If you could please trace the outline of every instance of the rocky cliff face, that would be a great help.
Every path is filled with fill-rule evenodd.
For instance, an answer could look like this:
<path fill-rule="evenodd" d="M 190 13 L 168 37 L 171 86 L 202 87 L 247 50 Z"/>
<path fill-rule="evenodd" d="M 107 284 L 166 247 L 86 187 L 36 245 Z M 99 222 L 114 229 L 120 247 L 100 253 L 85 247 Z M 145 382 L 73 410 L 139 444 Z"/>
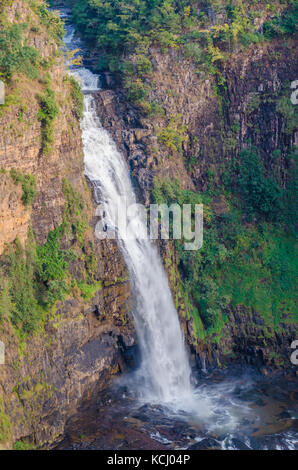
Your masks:
<path fill-rule="evenodd" d="M 75 252 L 76 258 L 70 265 L 67 279 L 72 287 L 64 300 L 55 302 L 43 315 L 38 329 L 29 335 L 24 335 L 6 316 L 3 303 L 0 308 L 0 338 L 5 346 L 5 364 L 0 365 L 0 447 L 11 447 L 17 440 L 24 440 L 39 446 L 54 440 L 63 432 L 65 421 L 87 395 L 106 387 L 126 366 L 125 352 L 135 343 L 134 330 L 129 314 L 131 308 L 130 289 L 125 266 L 116 244 L 112 241 L 98 241 L 93 233 L 96 221 L 92 190 L 88 185 L 83 174 L 83 155 L 79 123 L 75 108 L 72 85 L 68 80 L 57 40 L 53 38 L 36 8 L 37 2 L 8 2 L 2 12 L 8 25 L 26 22 L 30 18 L 31 31 L 26 30 L 27 43 L 37 48 L 46 66 L 37 80 L 18 74 L 6 85 L 6 105 L 2 107 L 0 119 L 0 247 L 2 275 L 5 271 L 7 250 L 18 240 L 24 248 L 28 242 L 28 232 L 32 229 L 35 243 L 41 247 L 47 240 L 49 232 L 60 227 L 70 206 L 64 186 L 66 181 L 69 191 L 80 200 L 79 216 L 84 222 L 84 233 L 80 241 L 72 230 L 61 241 L 61 246 Z M 40 105 L 40 97 L 49 81 L 55 95 L 59 113 L 53 124 L 53 142 L 50 150 L 46 155 L 43 150 L 42 123 L 38 116 Z M 22 182 L 25 175 L 31 175 L 36 181 L 34 204 L 25 204 Z M 86 262 L 92 267 L 92 281 L 86 281 Z M 89 290 L 83 293 L 78 287 L 82 281 Z M 14 279 L 8 278 L 7 282 L 13 288 Z M 13 177 L 12 169 L 18 174 L 20 178 Z"/>

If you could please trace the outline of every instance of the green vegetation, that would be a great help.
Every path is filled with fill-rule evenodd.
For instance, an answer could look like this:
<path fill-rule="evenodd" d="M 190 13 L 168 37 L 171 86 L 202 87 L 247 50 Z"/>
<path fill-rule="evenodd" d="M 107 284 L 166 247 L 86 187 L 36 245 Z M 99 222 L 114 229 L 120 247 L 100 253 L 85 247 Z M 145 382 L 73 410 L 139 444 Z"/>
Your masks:
<path fill-rule="evenodd" d="M 64 81 L 68 81 L 70 83 L 71 91 L 71 97 L 73 101 L 74 109 L 74 111 L 76 118 L 81 120 L 83 117 L 84 103 L 83 99 L 83 95 L 79 84 L 75 79 L 75 78 L 71 76 L 67 76 Z"/>
<path fill-rule="evenodd" d="M 31 230 L 24 248 L 17 239 L 14 245 L 9 247 L 0 260 L 0 322 L 5 319 L 11 321 L 21 336 L 30 334 L 37 330 L 53 305 L 58 301 L 64 300 L 71 291 L 73 283 L 69 270 L 70 265 L 78 256 L 73 249 L 61 248 L 62 243 L 71 238 L 74 245 L 83 258 L 84 263 L 81 275 L 84 280 L 80 285 L 83 298 L 88 298 L 96 289 L 100 290 L 101 284 L 93 281 L 93 257 L 91 248 L 86 246 L 84 256 L 81 251 L 86 225 L 81 212 L 84 206 L 80 195 L 75 191 L 68 180 L 63 180 L 63 189 L 66 202 L 63 223 L 57 228 L 49 233 L 47 241 L 44 245 L 37 244 Z M 23 179 L 17 172 L 13 171 L 13 177 L 18 181 Z"/>
<path fill-rule="evenodd" d="M 26 25 L 20 25 L 14 24 L 10 25 L 0 26 L 0 77 L 6 81 L 10 81 L 14 73 L 21 73 L 27 75 L 31 78 L 36 78 L 39 76 L 38 63 L 39 55 L 38 51 L 34 48 L 25 44 L 22 37 L 22 33 L 26 27 Z"/>
<path fill-rule="evenodd" d="M 65 296 L 69 289 L 66 277 L 69 264 L 74 257 L 74 255 L 71 250 L 61 250 L 59 246 L 58 239 L 62 229 L 57 229 L 49 234 L 48 240 L 44 246 L 37 246 L 31 233 L 24 249 L 17 239 L 14 247 L 10 247 L 1 263 L 2 280 L 0 284 L 0 305 L 2 305 L 0 320 L 5 317 L 11 320 L 15 327 L 25 333 L 30 333 L 37 329 L 41 320 L 48 309 L 52 305 L 58 300 L 64 300 Z"/>
<path fill-rule="evenodd" d="M 36 196 L 36 180 L 34 176 L 32 175 L 24 175 L 13 168 L 10 172 L 10 175 L 13 180 L 16 184 L 21 183 L 22 185 L 23 194 L 22 196 L 22 200 L 25 206 L 30 205 L 33 203 Z"/>
<path fill-rule="evenodd" d="M 272 19 L 264 23 L 264 33 L 266 38 L 269 39 L 280 36 L 286 36 L 291 35 L 297 32 L 298 5 L 298 2 L 294 0 L 289 2 L 290 3 L 289 8 L 284 11 L 280 16 L 276 16 Z"/>
<path fill-rule="evenodd" d="M 23 451 L 30 450 L 32 449 L 32 445 L 26 442 L 22 441 L 16 441 L 13 447 L 13 450 L 19 451 Z"/>
<path fill-rule="evenodd" d="M 270 180 L 268 188 L 264 181 L 265 177 L 259 167 L 260 163 L 255 153 L 247 152 L 242 156 L 242 183 L 244 187 L 245 205 L 240 210 L 237 200 L 233 194 L 226 194 L 226 209 L 222 215 L 216 215 L 213 209 L 212 196 L 207 193 L 198 193 L 181 189 L 178 181 L 162 180 L 155 180 L 152 194 L 154 202 L 161 203 L 165 202 L 169 204 L 173 202 L 192 204 L 204 203 L 204 243 L 201 251 L 184 251 L 184 241 L 176 241 L 176 248 L 179 258 L 179 267 L 185 292 L 192 304 L 190 310 L 197 333 L 201 331 L 201 320 L 208 334 L 216 334 L 212 338 L 217 339 L 225 323 L 227 309 L 240 305 L 257 312 L 264 318 L 264 324 L 272 329 L 278 330 L 280 322 L 297 322 L 296 295 L 295 280 L 297 276 L 296 248 L 295 239 L 290 230 L 287 235 L 282 226 L 275 226 L 265 220 L 270 212 L 275 213 L 276 195 L 276 185 Z M 251 207 L 259 212 L 260 222 L 257 226 L 243 224 L 242 210 L 248 211 Z M 251 177 L 255 173 L 263 192 L 257 191 L 250 196 L 246 193 L 247 187 L 253 183 Z M 244 172 L 243 168 L 248 162 L 248 155 L 252 158 Z M 247 177 L 246 184 L 243 181 Z"/>
<path fill-rule="evenodd" d="M 3 402 L 2 398 L 0 398 L 0 442 L 5 442 L 9 439 L 11 432 L 11 424 L 8 416 L 5 414 Z"/>
<path fill-rule="evenodd" d="M 44 94 L 38 96 L 39 101 L 40 105 L 40 109 L 38 113 L 38 119 L 40 120 L 42 128 L 42 148 L 44 155 L 48 154 L 51 150 L 54 139 L 53 138 L 53 126 L 55 118 L 59 115 L 59 109 L 57 104 L 55 100 L 55 94 L 53 90 L 48 85 L 44 93 Z"/>
<path fill-rule="evenodd" d="M 54 289 L 51 283 L 53 279 L 45 279 L 46 267 L 50 271 L 51 266 L 55 270 L 52 264 L 54 257 L 43 266 L 44 259 L 40 253 L 37 253 L 37 248 L 32 236 L 27 244 L 25 250 L 17 239 L 14 247 L 11 247 L 5 257 L 2 257 L 1 266 L 1 270 L 3 278 L 0 284 L 0 305 L 5 306 L 1 311 L 0 320 L 9 319 L 18 330 L 24 334 L 32 333 L 39 325 L 46 312 L 47 305 L 53 304 L 55 300 L 61 299 L 61 287 Z M 61 256 L 63 262 L 65 257 L 63 252 Z M 54 282 L 63 282 L 59 279 L 55 279 Z M 46 251 L 51 242 L 50 242 L 45 249 Z M 66 276 L 65 275 L 66 268 L 62 275 Z"/>
<path fill-rule="evenodd" d="M 62 42 L 64 35 L 64 23 L 56 13 L 48 10 L 46 2 L 32 2 L 31 6 L 33 10 L 38 16 L 42 25 L 46 26 L 49 36 L 59 42 L 60 41 Z"/>
<path fill-rule="evenodd" d="M 8 277 L 12 281 L 9 286 L 9 291 L 12 310 L 9 315 L 13 324 L 17 327 L 22 326 L 23 331 L 27 333 L 37 328 L 39 317 L 39 311 L 37 301 L 35 297 L 34 286 L 34 273 L 35 251 L 27 247 L 26 253 L 18 240 L 17 242 L 16 240 L 15 249 L 11 248 L 10 249 L 5 261 L 4 272 Z"/>
<path fill-rule="evenodd" d="M 98 70 L 108 70 L 121 73 L 128 100 L 134 103 L 147 117 L 162 116 L 163 110 L 160 104 L 151 102 L 150 93 L 152 88 L 151 77 L 153 67 L 150 47 L 157 46 L 162 53 L 172 48 L 181 50 L 186 58 L 192 61 L 198 69 L 200 75 L 212 74 L 216 82 L 215 89 L 226 84 L 222 72 L 222 64 L 233 51 L 266 40 L 270 34 L 269 30 L 279 31 L 287 36 L 295 32 L 295 15 L 297 16 L 297 0 L 285 2 L 277 10 L 272 2 L 262 5 L 263 10 L 272 10 L 277 15 L 266 24 L 265 35 L 256 29 L 255 19 L 261 16 L 259 1 L 245 2 L 241 0 L 222 0 L 198 2 L 191 0 L 154 0 L 150 1 L 140 0 L 107 1 L 101 0 L 69 0 L 73 14 L 73 20 L 86 39 L 90 41 L 91 46 L 100 50 L 100 58 L 97 66 Z M 212 15 L 220 15 L 221 23 L 217 24 L 212 19 Z"/>
<path fill-rule="evenodd" d="M 181 115 L 179 115 L 170 117 L 170 122 L 168 126 L 158 132 L 158 142 L 163 144 L 167 147 L 172 151 L 182 153 L 182 145 L 186 138 L 186 126 L 181 125 Z"/>
<path fill-rule="evenodd" d="M 276 110 L 285 118 L 286 122 L 285 133 L 289 135 L 291 135 L 296 128 L 297 130 L 298 124 L 298 113 L 296 107 L 291 103 L 290 98 L 286 96 L 283 96 L 278 100 Z"/>
<path fill-rule="evenodd" d="M 239 191 L 244 201 L 246 211 L 248 215 L 252 215 L 258 213 L 269 219 L 274 220 L 281 218 L 282 202 L 282 193 L 281 189 L 273 178 L 274 177 L 265 177 L 265 171 L 260 158 L 255 149 L 251 150 L 245 150 L 240 153 L 240 168 L 238 182 Z"/>
<path fill-rule="evenodd" d="M 75 259 L 75 255 L 73 251 L 60 249 L 59 240 L 62 232 L 61 227 L 49 233 L 48 239 L 46 244 L 42 246 L 38 246 L 36 250 L 36 277 L 40 287 L 39 293 L 41 303 L 45 303 L 50 306 L 54 304 L 58 300 L 62 301 L 64 299 L 69 287 L 66 281 L 66 275 L 70 262 Z"/>
<path fill-rule="evenodd" d="M 81 295 L 85 301 L 88 301 L 92 299 L 97 291 L 100 291 L 102 288 L 102 281 L 95 282 L 94 284 L 89 284 L 85 282 L 79 281 L 77 284 L 80 290 L 81 294 Z"/>

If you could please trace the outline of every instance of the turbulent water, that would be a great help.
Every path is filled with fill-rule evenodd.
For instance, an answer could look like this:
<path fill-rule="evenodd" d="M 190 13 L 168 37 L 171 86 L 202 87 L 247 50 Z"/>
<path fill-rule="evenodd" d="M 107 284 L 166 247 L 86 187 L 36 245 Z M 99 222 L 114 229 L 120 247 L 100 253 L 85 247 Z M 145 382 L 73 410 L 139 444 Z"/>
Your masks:
<path fill-rule="evenodd" d="M 138 208 L 130 215 L 126 234 L 123 226 L 115 223 L 116 214 L 126 214 L 126 208 L 137 203 L 130 178 L 129 169 L 123 156 L 118 150 L 110 135 L 102 126 L 96 110 L 95 95 L 100 89 L 100 77 L 84 67 L 70 65 L 70 73 L 78 79 L 84 93 L 84 116 L 81 124 L 84 149 L 85 173 L 94 186 L 97 199 L 103 210 L 106 235 L 116 234 L 121 249 L 128 267 L 136 304 L 133 311 L 141 354 L 141 364 L 126 388 L 130 393 L 125 392 L 117 402 L 119 395 L 109 400 L 113 404 L 105 413 L 115 427 L 115 422 L 124 423 L 125 428 L 129 430 L 127 418 L 133 421 L 133 432 L 136 433 L 136 421 L 140 420 L 142 430 L 152 437 L 150 442 L 158 442 L 162 445 L 189 447 L 189 439 L 197 446 L 207 436 L 212 436 L 215 443 L 222 449 L 253 446 L 252 441 L 247 436 L 255 432 L 261 421 L 272 418 L 274 423 L 277 419 L 272 411 L 266 413 L 262 416 L 263 411 L 258 410 L 254 403 L 254 385 L 250 378 L 222 380 L 209 385 L 205 376 L 199 386 L 193 387 L 191 383 L 191 372 L 184 344 L 184 340 L 166 276 L 157 250 L 154 244 L 146 239 L 146 228 Z M 275 441 L 266 442 L 261 448 L 278 448 L 278 441 L 286 448 L 294 448 L 297 442 L 296 436 L 290 431 L 282 435 L 278 435 Z M 76 38 L 73 26 L 67 23 L 66 47 L 72 50 L 82 46 L 80 40 Z M 174 429 L 182 429 L 181 436 L 163 433 L 168 426 Z M 94 447 L 103 448 L 110 445 L 101 440 Z M 291 429 L 290 414 L 286 428 L 276 426 L 278 430 Z M 133 389 L 133 400 L 129 395 Z M 135 412 L 137 406 L 142 411 Z M 239 442 L 234 437 L 242 437 Z M 84 429 L 84 434 L 88 434 L 88 430 Z M 155 424 L 150 427 L 152 419 Z M 96 412 L 92 409 L 92 417 Z M 99 423 L 103 423 L 101 415 Z M 81 425 L 84 428 L 84 418 Z"/>

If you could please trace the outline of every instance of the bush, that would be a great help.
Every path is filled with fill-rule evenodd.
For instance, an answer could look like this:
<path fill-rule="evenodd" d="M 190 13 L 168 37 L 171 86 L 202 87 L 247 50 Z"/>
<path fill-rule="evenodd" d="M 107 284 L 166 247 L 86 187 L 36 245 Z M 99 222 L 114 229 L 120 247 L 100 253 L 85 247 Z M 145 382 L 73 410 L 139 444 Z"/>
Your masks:
<path fill-rule="evenodd" d="M 60 249 L 59 241 L 62 231 L 61 227 L 49 233 L 47 242 L 43 246 L 39 246 L 35 244 L 32 232 L 29 235 L 25 250 L 17 239 L 15 246 L 11 247 L 4 260 L 1 261 L 2 267 L 1 271 L 0 294 L 1 317 L 9 318 L 15 327 L 19 329 L 22 333 L 29 334 L 38 328 L 47 308 L 52 305 L 58 300 L 63 301 L 69 289 L 68 282 L 66 276 L 69 264 L 74 258 L 74 253 L 70 250 L 64 250 Z"/>
<path fill-rule="evenodd" d="M 70 82 L 71 90 L 71 96 L 74 106 L 74 112 L 77 119 L 81 120 L 83 117 L 84 105 L 84 101 L 83 94 L 80 87 L 79 83 L 76 81 L 74 77 L 70 76 L 66 79 Z"/>
<path fill-rule="evenodd" d="M 297 0 L 294 0 L 293 4 L 286 10 L 282 12 L 281 16 L 277 16 L 270 20 L 264 23 L 264 34 L 266 38 L 270 40 L 275 37 L 282 36 L 294 35 L 297 31 L 298 4 Z"/>
<path fill-rule="evenodd" d="M 268 219 L 275 220 L 281 216 L 282 204 L 282 193 L 280 188 L 274 180 L 270 177 L 266 178 L 264 168 L 260 158 L 256 151 L 257 150 L 243 150 L 240 155 L 240 168 L 238 180 L 239 191 L 248 214 L 250 216 L 256 213 Z"/>
<path fill-rule="evenodd" d="M 22 198 L 22 200 L 25 206 L 30 205 L 33 203 L 37 193 L 36 190 L 36 181 L 35 176 L 31 175 L 24 175 L 14 169 L 10 170 L 10 175 L 16 184 L 21 182 L 22 186 L 23 193 Z"/>
<path fill-rule="evenodd" d="M 67 257 L 68 253 L 60 249 L 59 242 L 59 230 L 57 229 L 49 233 L 47 241 L 45 245 L 37 247 L 37 263 L 36 261 L 37 273 L 38 279 L 43 282 L 47 283 L 50 281 L 60 280 L 64 280 L 66 275 L 66 271 L 68 267 Z"/>
<path fill-rule="evenodd" d="M 134 79 L 128 78 L 126 78 L 124 86 L 125 86 L 127 98 L 130 102 L 137 103 L 143 101 L 148 96 L 149 92 L 149 87 L 139 78 Z"/>
<path fill-rule="evenodd" d="M 189 58 L 193 60 L 197 65 L 204 61 L 205 59 L 204 51 L 202 49 L 197 43 L 189 42 L 184 45 L 184 54 L 186 58 Z"/>
<path fill-rule="evenodd" d="M 32 445 L 23 441 L 16 441 L 13 447 L 14 450 L 19 451 L 23 451 L 30 450 L 32 449 Z"/>
<path fill-rule="evenodd" d="M 25 333 L 29 333 L 37 328 L 40 319 L 38 305 L 34 292 L 34 276 L 35 252 L 32 259 L 29 252 L 26 254 L 19 241 L 16 241 L 15 250 L 11 249 L 8 258 L 8 266 L 9 278 L 13 281 L 11 285 L 10 291 L 13 307 L 11 318 L 13 323 L 17 328 L 21 327 Z"/>
<path fill-rule="evenodd" d="M 38 62 L 39 54 L 37 50 L 31 46 L 23 45 L 22 32 L 25 26 L 19 25 L 14 25 L 10 26 L 7 26 L 0 29 L 0 78 L 4 78 L 6 80 L 10 80 L 14 74 L 19 72 L 27 75 L 31 78 L 37 78 L 39 74 L 37 66 Z"/>
<path fill-rule="evenodd" d="M 51 150 L 51 147 L 53 143 L 53 124 L 55 119 L 59 113 L 59 109 L 55 100 L 55 94 L 53 90 L 48 86 L 45 91 L 44 95 L 39 95 L 38 97 L 40 104 L 40 109 L 38 113 L 38 119 L 40 120 L 42 127 L 42 149 L 44 154 L 48 154 Z"/>
<path fill-rule="evenodd" d="M 9 418 L 6 414 L 4 410 L 4 406 L 2 398 L 0 398 L 0 442 L 6 443 L 6 442 L 9 438 L 11 434 L 11 423 Z"/>
<path fill-rule="evenodd" d="M 225 297 L 221 297 L 219 293 L 219 289 L 217 284 L 213 280 L 209 278 L 205 278 L 194 290 L 194 299 L 200 308 L 201 316 L 204 324 L 207 330 L 218 330 L 223 323 L 222 318 L 222 312 L 226 307 L 229 301 L 229 299 Z"/>
<path fill-rule="evenodd" d="M 39 17 L 42 24 L 46 26 L 49 35 L 55 39 L 62 40 L 64 36 L 64 23 L 56 13 L 52 11 L 49 11 L 46 4 L 42 2 L 41 4 L 37 5 L 33 4 L 32 8 Z"/>
<path fill-rule="evenodd" d="M 186 133 L 187 127 L 181 124 L 181 115 L 177 115 L 171 117 L 169 125 L 163 129 L 158 132 L 158 142 L 163 144 L 167 147 L 174 152 L 182 153 L 182 145 L 186 138 Z"/>
<path fill-rule="evenodd" d="M 291 135 L 297 127 L 298 125 L 298 115 L 294 105 L 291 102 L 290 98 L 285 96 L 283 96 L 278 100 L 277 104 L 276 109 L 284 118 L 286 120 L 285 131 L 286 134 Z"/>

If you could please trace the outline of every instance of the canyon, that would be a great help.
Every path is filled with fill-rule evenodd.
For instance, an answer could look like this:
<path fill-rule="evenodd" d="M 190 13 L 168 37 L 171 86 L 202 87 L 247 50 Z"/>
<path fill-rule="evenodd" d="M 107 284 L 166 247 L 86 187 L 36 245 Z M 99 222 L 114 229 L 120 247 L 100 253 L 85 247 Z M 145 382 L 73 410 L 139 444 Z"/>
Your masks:
<path fill-rule="evenodd" d="M 98 194 L 90 173 L 85 176 L 83 138 L 74 86 L 68 75 L 66 62 L 70 61 L 74 70 L 80 67 L 53 33 L 51 23 L 46 24 L 42 2 L 33 3 L 17 0 L 4 6 L 5 22 L 16 24 L 30 22 L 30 29 L 25 31 L 26 43 L 38 50 L 45 65 L 40 77 L 32 79 L 19 72 L 6 87 L 6 104 L 0 115 L 0 239 L 1 309 L 0 338 L 5 346 L 5 364 L 0 365 L 0 447 L 11 448 L 17 441 L 40 447 L 53 445 L 63 438 L 67 421 L 80 407 L 104 393 L 116 380 L 137 367 L 142 346 L 134 312 L 143 310 L 136 297 L 131 267 L 123 249 L 115 240 L 99 240 L 95 233 Z M 127 98 L 127 91 L 119 73 L 105 70 L 100 73 L 101 88 L 92 92 L 94 108 L 104 130 L 109 133 L 130 171 L 137 200 L 149 205 L 157 182 L 165 179 L 178 180 L 180 189 L 191 193 L 208 191 L 211 179 L 213 187 L 222 186 L 226 168 L 239 159 L 239 152 L 249 141 L 260 150 L 261 160 L 267 172 L 275 175 L 281 187 L 287 187 L 295 163 L 287 157 L 297 142 L 297 129 L 289 124 L 289 116 L 277 110 L 277 103 L 290 89 L 283 86 L 297 79 L 296 43 L 294 38 L 288 38 L 286 48 L 280 39 L 243 51 L 240 47 L 222 67 L 226 85 L 222 90 L 222 112 L 219 112 L 218 96 L 214 91 L 214 76 L 198 76 L 196 66 L 175 47 L 164 53 L 156 46 L 150 47 L 149 56 L 153 67 L 149 97 L 151 103 L 162 103 L 163 113 L 152 118 L 145 115 L 141 109 Z M 157 246 L 168 278 L 173 300 L 173 311 L 177 310 L 191 367 L 195 374 L 202 374 L 201 369 L 215 370 L 238 365 L 256 366 L 265 377 L 283 377 L 293 387 L 297 368 L 290 363 L 291 343 L 297 337 L 297 323 L 291 307 L 279 312 L 278 321 L 267 317 L 260 309 L 229 299 L 220 307 L 224 320 L 220 328 L 209 328 L 203 314 L 203 306 L 182 288 L 186 282 L 179 251 L 174 242 L 161 240 Z M 69 285 L 60 299 L 55 278 L 44 279 L 43 296 L 36 311 L 41 312 L 38 326 L 28 333 L 22 334 L 22 325 L 5 313 L 10 309 L 6 294 L 11 283 L 23 287 L 18 275 L 11 280 L 8 275 L 12 260 L 11 247 L 22 258 L 30 260 L 30 243 L 39 254 L 54 234 L 58 233 L 60 250 L 68 264 L 64 280 Z M 53 139 L 49 152 L 44 152 L 44 121 L 38 117 L 43 95 L 49 87 L 53 90 L 59 111 L 53 123 Z M 231 201 L 224 192 L 213 195 L 205 207 L 205 224 L 208 232 L 210 212 L 217 222 L 231 214 Z M 95 72 L 99 52 L 87 41 L 82 47 L 84 65 Z M 181 141 L 177 147 L 165 145 L 164 121 L 165 117 Z M 32 204 L 25 203 L 26 188 L 24 175 L 34 176 L 35 186 Z M 242 218 L 247 234 L 257 221 L 248 219 L 244 213 Z M 32 265 L 37 267 L 37 287 L 42 285 L 38 256 Z M 53 7 L 65 12 L 64 2 L 52 2 Z M 51 284 L 55 298 L 52 303 L 48 300 Z M 156 364 L 147 362 L 147 370 L 156 371 Z M 254 282 L 259 285 L 267 282 L 265 275 Z M 221 265 L 218 276 L 228 276 Z M 161 295 L 169 288 L 164 282 Z M 74 47 L 79 39 L 74 33 Z M 103 186 L 101 198 L 107 196 Z M 163 329 L 172 327 L 164 322 Z M 199 156 L 193 165 L 193 155 Z M 132 54 L 132 62 L 138 58 Z"/>

